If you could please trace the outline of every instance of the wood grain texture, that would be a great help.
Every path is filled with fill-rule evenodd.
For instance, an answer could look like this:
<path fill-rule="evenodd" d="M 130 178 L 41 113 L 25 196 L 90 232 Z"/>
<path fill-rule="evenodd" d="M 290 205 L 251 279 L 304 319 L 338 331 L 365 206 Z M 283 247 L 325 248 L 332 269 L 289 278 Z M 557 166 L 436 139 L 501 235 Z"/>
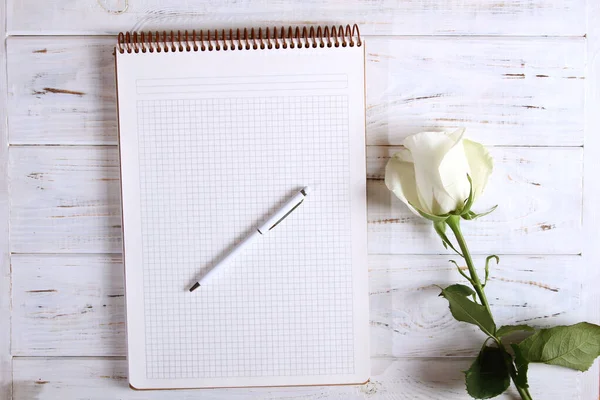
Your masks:
<path fill-rule="evenodd" d="M 103 255 L 70 255 L 13 255 L 13 353 L 17 356 L 113 356 L 126 354 L 124 307 L 123 268 L 120 257 Z M 449 256 L 371 256 L 369 260 L 370 286 L 371 347 L 373 356 L 394 357 L 441 357 L 472 356 L 479 350 L 483 336 L 475 327 L 455 321 L 450 315 L 447 302 L 438 296 L 439 290 L 436 285 L 445 286 L 457 282 L 460 276 L 448 260 Z M 502 256 L 500 265 L 492 268 L 491 280 L 488 286 L 488 295 L 499 325 L 525 323 L 542 327 L 559 324 L 574 323 L 586 318 L 581 289 L 588 268 L 582 263 L 580 256 Z M 483 266 L 483 257 L 478 257 L 478 264 Z"/>
<path fill-rule="evenodd" d="M 410 360 L 372 359 L 372 378 L 368 384 L 359 386 L 331 386 L 264 388 L 218 389 L 159 391 L 136 391 L 129 388 L 127 381 L 127 368 L 125 360 L 112 358 L 48 359 L 22 359 L 16 358 L 14 373 L 14 400 L 36 399 L 41 400 L 57 398 L 90 400 L 123 399 L 166 400 L 170 399 L 187 400 L 196 399 L 211 400 L 224 399 L 233 400 L 252 399 L 275 400 L 362 400 L 366 399 L 407 400 L 450 400 L 469 399 L 464 388 L 464 375 L 461 371 L 467 369 L 472 359 L 414 359 Z M 597 376 L 536 364 L 530 367 L 529 378 L 533 398 L 548 400 L 590 400 L 582 396 L 581 387 L 588 381 L 597 381 Z M 514 400 L 518 398 L 515 391 L 511 388 L 497 400 Z"/>
<path fill-rule="evenodd" d="M 477 209 L 499 202 L 501 207 L 487 219 L 465 225 L 473 251 L 509 253 L 493 271 L 489 299 L 499 323 L 527 322 L 538 327 L 599 318 L 600 306 L 598 255 L 600 140 L 599 98 L 600 2 L 581 0 L 475 0 L 346 2 L 226 0 L 191 0 L 174 4 L 160 0 L 7 0 L 8 32 L 15 35 L 112 34 L 122 30 L 238 27 L 359 22 L 367 38 L 367 99 L 369 226 L 369 252 L 402 255 L 371 255 L 369 261 L 373 379 L 367 386 L 140 392 L 128 389 L 126 362 L 119 358 L 61 357 L 125 355 L 122 266 L 119 254 L 120 234 L 118 163 L 114 146 L 117 137 L 112 49 L 114 37 L 11 37 L 8 41 L 8 104 L 3 108 L 5 79 L 0 79 L 0 122 L 6 109 L 11 144 L 102 145 L 94 147 L 12 147 L 6 156 L 4 121 L 0 130 L 0 398 L 8 398 L 14 385 L 14 399 L 319 399 L 467 399 L 461 371 L 467 368 L 481 338 L 475 328 L 453 321 L 433 284 L 451 284 L 459 277 L 444 255 L 405 255 L 443 251 L 428 226 L 416 218 L 386 190 L 382 180 L 386 159 L 406 135 L 428 128 L 467 126 L 469 137 L 491 145 L 543 146 L 539 148 L 493 148 L 497 166 L 489 191 Z M 534 365 L 529 376 L 535 399 L 598 399 L 598 362 L 586 375 L 559 368 Z M 3 323 L 10 315 L 10 282 L 4 235 L 9 206 L 3 206 L 7 157 L 10 188 L 11 244 L 12 255 L 13 326 Z M 387 35 L 543 35 L 572 37 L 400 37 Z M 12 331 L 13 370 L 8 349 Z M 513 390 L 502 399 L 517 399 Z M 51 358 L 29 358 L 20 356 L 56 356 Z"/>
<path fill-rule="evenodd" d="M 367 45 L 367 143 L 373 145 L 401 144 L 405 136 L 422 130 L 444 127 L 466 126 L 470 138 L 492 145 L 579 146 L 583 141 L 585 75 L 584 70 L 585 40 L 581 38 L 524 39 L 490 38 L 378 38 L 369 38 Z M 67 37 L 55 38 L 20 38 L 9 38 L 9 116 L 11 144 L 116 144 L 116 116 L 113 49 L 114 38 Z"/>
<path fill-rule="evenodd" d="M 466 127 L 469 138 L 490 145 L 578 146 L 582 144 L 584 94 L 584 41 L 580 39 L 500 39 L 482 38 L 462 40 L 395 38 L 367 41 L 367 135 L 369 144 L 386 145 L 401 145 L 404 138 L 419 131 L 441 128 Z"/>
<path fill-rule="evenodd" d="M 6 109 L 7 100 L 6 77 L 6 49 L 5 18 L 0 18 L 0 36 L 2 40 L 0 44 L 0 399 L 10 399 L 12 395 L 12 366 L 11 343 L 11 275 L 9 249 L 9 198 L 8 175 L 8 131 L 6 121 L 7 114 Z M 6 5 L 4 0 L 0 0 L 0 15 L 4 15 Z"/>
<path fill-rule="evenodd" d="M 126 355 L 126 346 L 123 263 L 120 256 L 101 255 L 83 256 L 74 255 L 54 256 L 40 256 L 12 255 L 14 295 L 13 300 L 13 341 L 12 352 L 16 355 L 86 356 L 99 355 Z"/>
<path fill-rule="evenodd" d="M 598 199 L 600 199 L 600 180 L 598 180 L 598 172 L 600 168 L 600 117 L 599 111 L 600 105 L 600 2 L 588 0 L 587 21 L 588 31 L 586 60 L 588 83 L 586 87 L 586 118 L 584 142 L 583 201 L 583 231 L 586 239 L 583 244 L 582 258 L 586 264 L 594 267 L 588 269 L 582 290 L 587 317 L 591 322 L 600 323 L 600 294 L 598 290 L 598 284 L 600 280 L 600 270 L 597 263 L 600 258 L 600 232 L 597 227 L 600 222 L 600 212 L 598 208 Z M 585 398 L 595 399 L 599 398 L 600 390 L 599 383 L 590 381 L 582 388 Z M 600 363 L 597 359 L 589 373 L 598 376 L 600 372 Z"/>
<path fill-rule="evenodd" d="M 9 156 L 11 188 L 11 251 L 17 253 L 121 253 L 120 195 L 118 158 L 116 147 L 48 147 L 28 146 L 24 147 L 11 147 Z M 467 224 L 465 231 L 469 244 L 476 253 L 487 254 L 497 252 L 505 254 L 578 254 L 581 250 L 581 164 L 582 150 L 578 148 L 494 148 L 492 152 L 497 164 L 488 193 L 476 205 L 477 211 L 499 202 L 499 209 L 489 217 Z M 428 223 L 414 215 L 386 189 L 383 179 L 385 163 L 395 148 L 372 146 L 367 150 L 369 251 L 373 254 L 433 254 L 443 252 L 441 244 Z"/>
<path fill-rule="evenodd" d="M 11 189 L 11 250 L 18 253 L 35 252 L 74 252 L 113 253 L 121 251 L 120 189 L 118 155 L 115 147 L 71 147 L 63 148 L 49 147 L 17 148 L 11 147 L 9 156 Z"/>
<path fill-rule="evenodd" d="M 11 37 L 8 41 L 9 108 L 10 143 L 41 143 L 45 144 L 62 143 L 68 144 L 105 143 L 116 144 L 117 133 L 115 72 L 113 48 L 109 43 L 114 43 L 114 39 L 63 38 L 25 39 Z"/>
<path fill-rule="evenodd" d="M 308 0 L 258 2 L 250 0 L 227 1 L 193 0 L 166 3 L 160 0 L 100 0 L 85 2 L 69 0 L 51 0 L 39 3 L 34 0 L 10 0 L 8 11 L 8 29 L 11 34 L 112 34 L 123 30 L 225 28 L 237 28 L 247 26 L 258 26 L 357 23 L 361 25 L 363 34 L 473 34 L 544 35 L 582 35 L 584 31 L 585 0 L 507 0 L 500 2 L 493 0 L 472 1 L 448 0 L 441 2 L 384 0 L 373 2 L 348 1 L 344 2 Z"/>

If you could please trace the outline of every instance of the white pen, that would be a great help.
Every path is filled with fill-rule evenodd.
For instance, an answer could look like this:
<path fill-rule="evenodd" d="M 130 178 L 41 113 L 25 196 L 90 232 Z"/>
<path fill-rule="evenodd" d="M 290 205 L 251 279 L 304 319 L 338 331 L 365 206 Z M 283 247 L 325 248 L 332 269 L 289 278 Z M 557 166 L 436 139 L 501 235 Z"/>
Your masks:
<path fill-rule="evenodd" d="M 273 214 L 264 221 L 259 227 L 254 230 L 236 246 L 232 249 L 216 263 L 212 269 L 208 271 L 205 275 L 188 290 L 193 291 L 208 281 L 208 279 L 231 262 L 234 258 L 259 237 L 265 235 L 281 222 L 301 204 L 310 191 L 310 187 L 304 187 Z"/>

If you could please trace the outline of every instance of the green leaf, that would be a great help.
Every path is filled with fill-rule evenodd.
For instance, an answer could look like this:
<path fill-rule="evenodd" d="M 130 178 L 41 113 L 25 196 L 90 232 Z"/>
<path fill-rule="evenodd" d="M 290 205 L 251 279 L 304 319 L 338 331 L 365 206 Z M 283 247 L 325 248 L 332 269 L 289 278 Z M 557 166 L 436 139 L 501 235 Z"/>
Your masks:
<path fill-rule="evenodd" d="M 473 204 L 474 200 L 473 185 L 472 180 L 469 174 L 467 174 L 467 178 L 469 182 L 470 186 L 470 190 L 469 197 L 465 200 L 463 209 L 461 210 L 460 215 L 465 214 L 469 212 Z"/>
<path fill-rule="evenodd" d="M 559 326 L 548 329 L 543 329 L 526 339 L 518 345 L 525 359 L 531 362 L 538 362 L 555 365 L 558 365 L 581 371 L 585 371 L 589 369 L 593 362 L 600 354 L 600 326 L 584 322 L 568 326 Z"/>
<path fill-rule="evenodd" d="M 466 220 L 472 220 L 476 218 L 477 214 L 476 215 L 473 211 L 469 211 L 461 215 L 462 218 Z"/>
<path fill-rule="evenodd" d="M 495 397 L 503 393 L 510 386 L 510 377 L 507 363 L 509 355 L 504 350 L 494 347 L 485 347 L 484 345 L 478 356 L 469 369 L 465 372 L 466 376 L 466 383 L 468 394 L 472 397 L 478 399 L 487 399 Z"/>
<path fill-rule="evenodd" d="M 535 328 L 533 328 L 527 325 L 506 325 L 508 326 L 503 326 L 499 328 L 496 332 L 496 338 L 500 338 L 514 332 L 522 331 L 533 332 L 535 331 Z"/>
<path fill-rule="evenodd" d="M 449 262 L 454 264 L 456 266 L 457 270 L 467 281 L 473 285 L 474 284 L 472 280 L 461 268 L 457 263 L 455 260 L 449 260 Z M 473 291 L 473 295 L 475 294 Z"/>
<path fill-rule="evenodd" d="M 451 292 L 462 296 L 467 297 L 472 295 L 475 294 L 474 290 L 465 285 L 459 284 L 455 284 L 450 286 L 445 289 L 442 289 L 442 293 L 439 295 L 446 298 L 445 293 Z"/>
<path fill-rule="evenodd" d="M 492 317 L 484 306 L 471 301 L 468 297 L 474 294 L 473 290 L 464 285 L 456 284 L 443 289 L 440 295 L 448 300 L 451 312 L 454 318 L 458 320 L 479 326 L 482 331 L 489 336 L 494 336 L 496 328 Z"/>
<path fill-rule="evenodd" d="M 446 214 L 440 216 L 429 214 L 419 209 L 409 202 L 410 205 L 424 218 L 434 222 L 441 222 L 445 221 L 448 217 L 450 215 Z"/>
<path fill-rule="evenodd" d="M 528 368 L 529 362 L 525 358 L 520 348 L 515 344 L 510 344 L 515 354 L 515 360 L 514 360 L 517 371 L 515 380 L 514 381 L 517 386 L 524 389 L 528 389 L 529 387 L 527 379 Z"/>
<path fill-rule="evenodd" d="M 480 218 L 485 216 L 488 215 L 494 211 L 495 211 L 498 206 L 499 205 L 495 205 L 495 206 L 488 210 L 488 211 L 478 214 L 472 211 L 470 211 L 462 215 L 461 215 L 463 219 L 468 220 L 472 220 Z"/>
<path fill-rule="evenodd" d="M 484 282 L 483 287 L 485 287 L 488 281 L 489 275 L 489 263 L 491 259 L 495 259 L 497 265 L 499 262 L 499 257 L 496 255 L 491 255 L 486 258 L 485 267 L 485 278 Z"/>
<path fill-rule="evenodd" d="M 446 249 L 449 247 L 462 257 L 462 255 L 454 246 L 445 233 L 446 229 L 446 224 L 445 220 L 443 221 L 437 221 L 433 222 L 433 225 L 436 232 L 440 237 L 444 246 Z"/>

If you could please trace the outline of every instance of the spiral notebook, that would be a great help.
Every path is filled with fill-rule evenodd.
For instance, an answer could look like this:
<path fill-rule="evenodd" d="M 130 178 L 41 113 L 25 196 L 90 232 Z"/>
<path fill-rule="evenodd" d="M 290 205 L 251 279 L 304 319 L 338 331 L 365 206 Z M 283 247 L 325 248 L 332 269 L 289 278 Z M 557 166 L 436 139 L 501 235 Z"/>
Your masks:
<path fill-rule="evenodd" d="M 366 383 L 369 376 L 368 274 L 367 263 L 365 137 L 364 46 L 356 26 L 301 29 L 295 28 L 120 34 L 115 50 L 117 77 L 128 348 L 129 382 L 136 389 L 342 384 Z M 308 199 L 269 235 L 255 242 L 207 284 L 190 294 L 189 286 L 291 194 L 308 185 L 313 189 Z"/>

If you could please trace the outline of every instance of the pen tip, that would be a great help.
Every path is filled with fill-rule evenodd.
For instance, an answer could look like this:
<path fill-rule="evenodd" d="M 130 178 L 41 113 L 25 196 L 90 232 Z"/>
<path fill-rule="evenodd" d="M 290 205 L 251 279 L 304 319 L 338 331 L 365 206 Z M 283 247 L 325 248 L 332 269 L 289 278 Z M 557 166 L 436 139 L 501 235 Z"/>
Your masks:
<path fill-rule="evenodd" d="M 191 292 L 192 292 L 200 286 L 201 285 L 197 282 L 188 290 Z"/>

